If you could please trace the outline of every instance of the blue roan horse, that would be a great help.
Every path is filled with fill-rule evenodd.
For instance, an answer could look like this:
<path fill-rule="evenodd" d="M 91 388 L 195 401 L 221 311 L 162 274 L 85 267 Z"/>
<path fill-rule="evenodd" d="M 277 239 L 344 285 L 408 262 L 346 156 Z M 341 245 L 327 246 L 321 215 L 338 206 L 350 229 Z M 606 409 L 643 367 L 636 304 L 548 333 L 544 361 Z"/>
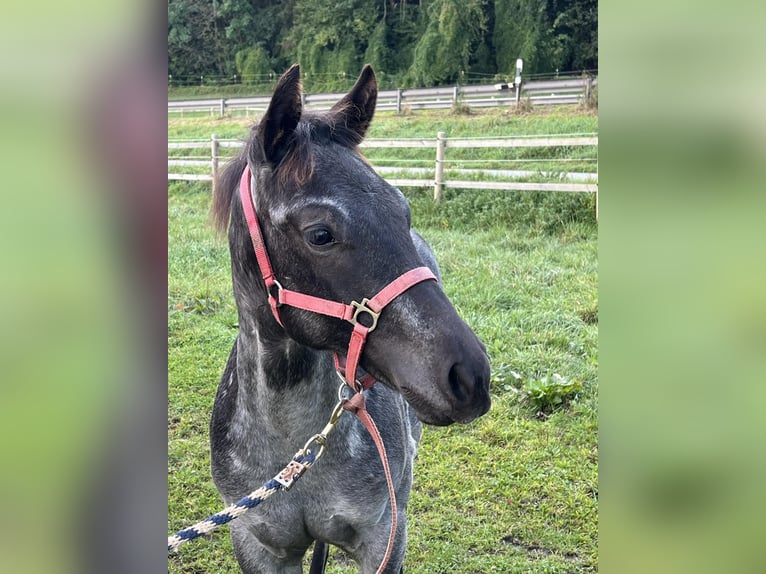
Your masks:
<path fill-rule="evenodd" d="M 232 503 L 278 473 L 308 438 L 323 429 L 337 400 L 339 383 L 332 352 L 346 354 L 353 327 L 349 322 L 284 305 L 279 308 L 281 326 L 273 316 L 237 189 L 242 172 L 248 165 L 253 175 L 252 193 L 265 244 L 277 279 L 285 289 L 344 303 L 371 297 L 408 270 L 426 265 L 438 276 L 437 264 L 426 242 L 410 227 L 410 211 L 403 194 L 379 177 L 357 150 L 373 117 L 378 87 L 372 68 L 366 66 L 351 91 L 326 114 L 303 112 L 299 69 L 295 65 L 281 77 L 265 116 L 253 129 L 243 153 L 226 170 L 216 185 L 213 212 L 219 230 L 228 228 L 234 292 L 239 316 L 239 331 L 219 385 L 210 426 L 213 479 L 225 502 Z M 489 364 L 484 347 L 458 315 L 436 280 L 415 284 L 386 306 L 361 355 L 361 367 L 380 382 L 365 392 L 367 409 L 379 428 L 388 455 L 398 506 L 398 524 L 394 547 L 386 572 L 401 572 L 406 543 L 406 512 L 421 424 L 467 423 L 489 411 Z M 330 436 L 325 454 L 288 492 L 278 495 L 231 523 L 231 535 L 237 559 L 244 573 L 300 573 L 302 558 L 314 540 L 322 549 L 335 544 L 355 559 L 362 573 L 374 573 L 384 555 L 392 516 L 381 460 L 367 431 L 355 417 L 346 414 Z"/>

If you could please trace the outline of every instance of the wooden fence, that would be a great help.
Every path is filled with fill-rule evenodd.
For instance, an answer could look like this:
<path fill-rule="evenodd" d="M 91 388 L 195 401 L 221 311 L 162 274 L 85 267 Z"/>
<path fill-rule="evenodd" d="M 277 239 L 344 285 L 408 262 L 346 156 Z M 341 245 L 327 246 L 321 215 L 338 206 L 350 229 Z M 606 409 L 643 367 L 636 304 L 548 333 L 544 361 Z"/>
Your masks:
<path fill-rule="evenodd" d="M 449 148 L 555 148 L 589 146 L 597 148 L 598 138 L 596 134 L 576 134 L 564 136 L 548 136 L 544 135 L 495 138 L 447 138 L 445 132 L 439 132 L 435 138 L 387 140 L 368 138 L 361 144 L 361 148 L 430 148 L 435 150 L 434 168 L 396 168 L 397 172 L 409 172 L 428 177 L 412 178 L 384 178 L 392 185 L 399 187 L 433 187 L 434 199 L 440 202 L 445 187 L 472 189 L 490 189 L 528 191 L 586 192 L 596 194 L 596 217 L 598 217 L 598 171 L 591 173 L 572 173 L 529 171 L 512 171 L 477 169 L 456 170 L 458 175 L 500 177 L 505 180 L 479 181 L 468 179 L 448 179 L 445 175 L 445 165 L 450 162 L 445 158 Z M 234 140 L 220 140 L 214 135 L 208 140 L 169 141 L 168 146 L 168 167 L 190 166 L 206 169 L 206 173 L 168 173 L 168 180 L 211 180 L 216 177 L 220 163 L 229 160 L 230 154 L 221 155 L 222 150 L 241 148 L 244 143 Z M 173 150 L 206 150 L 206 156 L 178 157 Z M 557 180 L 547 182 L 523 181 L 518 179 L 536 179 L 540 177 Z M 391 168 L 375 167 L 382 175 Z M 596 157 L 583 161 L 598 162 Z"/>
<path fill-rule="evenodd" d="M 379 90 L 376 107 L 377 111 L 394 111 L 401 113 L 406 110 L 455 108 L 459 105 L 475 108 L 519 105 L 519 100 L 528 100 L 533 105 L 552 105 L 575 104 L 588 101 L 598 82 L 597 78 L 585 78 L 522 82 L 517 86 L 512 83 L 505 83 L 418 89 Z M 256 115 L 265 111 L 270 103 L 270 96 L 256 96 L 258 97 L 202 99 L 168 102 L 168 113 L 205 112 L 222 117 L 228 112 L 237 111 Z M 343 93 L 303 94 L 303 104 L 306 108 L 319 110 L 328 109 L 343 97 Z"/>

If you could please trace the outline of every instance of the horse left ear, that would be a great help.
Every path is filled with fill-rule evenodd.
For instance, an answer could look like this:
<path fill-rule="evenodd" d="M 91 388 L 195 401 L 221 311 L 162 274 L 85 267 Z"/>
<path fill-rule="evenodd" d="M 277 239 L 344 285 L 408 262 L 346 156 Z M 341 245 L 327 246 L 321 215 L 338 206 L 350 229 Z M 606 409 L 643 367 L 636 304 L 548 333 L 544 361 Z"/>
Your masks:
<path fill-rule="evenodd" d="M 282 76 L 279 80 L 273 94 L 267 111 L 264 115 L 259 125 L 259 135 L 266 160 L 274 166 L 278 165 L 287 153 L 291 144 L 293 134 L 301 117 L 302 112 L 300 70 L 298 65 L 294 64 Z"/>
<path fill-rule="evenodd" d="M 362 70 L 360 75 L 352 89 L 336 104 L 331 108 L 330 113 L 334 118 L 337 126 L 344 126 L 349 129 L 353 146 L 361 143 L 371 123 L 375 111 L 378 89 L 375 74 L 371 66 L 367 63 Z"/>

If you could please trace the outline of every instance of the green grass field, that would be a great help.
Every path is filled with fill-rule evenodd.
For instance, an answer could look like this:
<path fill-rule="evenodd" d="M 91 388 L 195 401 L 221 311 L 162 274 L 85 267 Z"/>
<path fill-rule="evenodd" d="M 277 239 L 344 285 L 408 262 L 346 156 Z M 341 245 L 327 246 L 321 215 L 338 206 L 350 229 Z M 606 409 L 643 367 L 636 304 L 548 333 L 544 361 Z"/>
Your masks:
<path fill-rule="evenodd" d="M 425 429 L 416 464 L 414 485 L 409 511 L 409 542 L 405 571 L 414 574 L 514 572 L 565 573 L 597 571 L 597 504 L 598 500 L 597 399 L 598 374 L 597 228 L 593 215 L 593 197 L 584 194 L 447 190 L 443 204 L 433 205 L 428 191 L 406 192 L 413 211 L 413 222 L 432 246 L 440 262 L 446 290 L 459 312 L 488 347 L 493 368 L 491 412 L 469 425 Z M 228 250 L 225 241 L 216 241 L 208 221 L 209 184 L 172 183 L 168 190 L 169 244 L 168 262 L 169 364 L 168 451 L 169 533 L 191 524 L 222 508 L 209 474 L 208 420 L 219 378 L 236 333 L 236 311 L 231 294 Z M 469 127 L 478 118 L 446 115 L 437 119 L 453 132 L 484 134 L 490 121 L 505 135 L 518 134 L 526 121 L 529 133 L 562 133 L 562 122 L 576 125 L 578 131 L 596 131 L 595 116 L 545 114 L 528 118 L 486 118 Z M 169 559 L 169 572 L 186 573 L 238 571 L 225 526 L 208 538 L 188 543 Z M 435 131 L 434 116 L 422 121 L 416 116 L 407 121 L 385 117 L 374 137 L 414 137 L 413 130 Z M 208 125 L 200 120 L 170 121 L 171 137 L 208 135 L 233 121 Z M 357 571 L 341 551 L 332 550 L 328 572 L 337 574 Z M 231 137 L 242 137 L 245 127 L 231 130 Z"/>

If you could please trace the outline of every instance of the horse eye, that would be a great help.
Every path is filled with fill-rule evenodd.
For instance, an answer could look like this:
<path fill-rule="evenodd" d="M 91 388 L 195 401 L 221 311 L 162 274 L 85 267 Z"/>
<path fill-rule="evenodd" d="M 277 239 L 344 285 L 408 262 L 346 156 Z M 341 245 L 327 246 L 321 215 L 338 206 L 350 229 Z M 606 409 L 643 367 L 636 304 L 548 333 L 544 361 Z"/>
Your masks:
<path fill-rule="evenodd" d="M 336 242 L 330 230 L 325 227 L 315 227 L 307 230 L 304 235 L 306 241 L 311 245 L 320 247 L 329 245 Z"/>

